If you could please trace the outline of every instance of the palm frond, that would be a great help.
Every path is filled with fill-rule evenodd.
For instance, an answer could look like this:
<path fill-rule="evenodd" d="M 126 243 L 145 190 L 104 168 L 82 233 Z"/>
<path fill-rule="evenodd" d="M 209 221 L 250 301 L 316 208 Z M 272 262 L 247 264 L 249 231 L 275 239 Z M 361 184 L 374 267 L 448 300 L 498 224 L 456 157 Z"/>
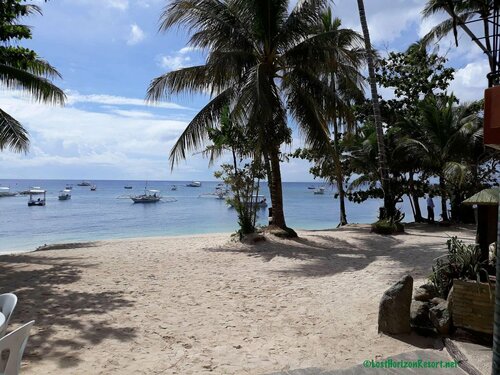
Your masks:
<path fill-rule="evenodd" d="M 5 149 L 10 149 L 15 152 L 27 152 L 29 147 L 29 140 L 27 130 L 22 126 L 23 125 L 7 113 L 0 109 L 0 151 L 3 151 Z"/>
<path fill-rule="evenodd" d="M 56 104 L 62 104 L 66 101 L 66 96 L 62 90 L 53 84 L 47 79 L 36 75 L 30 72 L 4 64 L 0 64 L 0 83 L 8 89 L 19 89 L 27 92 L 36 100 Z M 41 64 L 37 69 L 47 69 L 47 67 L 42 68 Z"/>
<path fill-rule="evenodd" d="M 217 122 L 223 110 L 229 104 L 231 97 L 232 89 L 227 89 L 209 102 L 205 107 L 203 107 L 187 126 L 171 150 L 169 158 L 172 169 L 181 159 L 185 159 L 187 151 L 193 151 L 201 147 L 203 143 L 208 137 L 209 133 L 208 132 Z"/>

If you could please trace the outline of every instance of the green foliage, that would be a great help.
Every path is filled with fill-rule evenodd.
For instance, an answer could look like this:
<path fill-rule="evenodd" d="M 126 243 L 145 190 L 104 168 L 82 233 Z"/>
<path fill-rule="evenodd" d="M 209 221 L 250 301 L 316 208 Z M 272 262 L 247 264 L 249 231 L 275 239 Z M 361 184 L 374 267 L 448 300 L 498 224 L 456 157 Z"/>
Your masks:
<path fill-rule="evenodd" d="M 0 3 L 0 81 L 5 89 L 17 89 L 25 91 L 35 99 L 40 101 L 63 104 L 66 96 L 64 92 L 51 83 L 49 79 L 60 77 L 59 73 L 49 64 L 38 56 L 35 51 L 18 45 L 23 39 L 31 39 L 32 35 L 30 27 L 20 23 L 21 18 L 34 13 L 42 13 L 37 5 L 25 4 L 24 0 L 5 0 Z M 29 144 L 28 133 L 21 124 L 5 112 L 1 111 L 0 126 L 0 151 L 7 148 L 18 152 L 27 151 Z"/>
<path fill-rule="evenodd" d="M 230 186 L 233 193 L 232 197 L 228 198 L 227 201 L 237 211 L 238 217 L 238 223 L 240 228 L 238 231 L 240 238 L 247 234 L 254 233 L 256 229 L 256 219 L 259 208 L 257 197 L 260 186 L 259 182 L 264 176 L 264 171 L 257 162 L 246 163 L 242 166 L 235 169 L 233 165 L 229 164 L 223 164 L 220 171 L 215 172 L 215 177 L 222 180 L 226 184 Z"/>
<path fill-rule="evenodd" d="M 371 228 L 372 232 L 379 234 L 388 235 L 399 233 L 404 233 L 404 226 L 402 222 L 405 216 L 405 215 L 400 209 L 396 209 L 394 216 L 387 218 L 385 212 L 384 208 L 381 208 L 381 212 L 380 212 L 378 221 L 372 224 Z"/>
<path fill-rule="evenodd" d="M 481 261 L 481 251 L 478 245 L 474 244 L 466 244 L 462 241 L 457 239 L 457 237 L 452 237 L 447 241 L 448 253 L 437 259 L 435 264 L 432 268 L 432 272 L 430 279 L 440 294 L 442 298 L 447 298 L 449 292 L 453 284 L 453 279 L 470 280 L 475 280 L 478 282 L 489 282 L 488 272 L 486 270 L 486 261 Z"/>

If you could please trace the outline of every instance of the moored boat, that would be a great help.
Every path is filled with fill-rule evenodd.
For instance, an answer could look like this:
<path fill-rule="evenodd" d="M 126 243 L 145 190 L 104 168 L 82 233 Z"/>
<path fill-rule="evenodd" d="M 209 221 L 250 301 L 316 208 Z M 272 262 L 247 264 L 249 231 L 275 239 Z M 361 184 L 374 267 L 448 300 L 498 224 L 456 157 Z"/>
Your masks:
<path fill-rule="evenodd" d="M 45 206 L 46 204 L 46 191 L 42 189 L 31 189 L 29 193 L 28 207 L 29 206 Z M 35 195 L 43 195 L 43 198 L 39 198 L 35 199 L 33 196 Z"/>
<path fill-rule="evenodd" d="M 320 187 L 316 189 L 315 188 L 314 193 L 316 195 L 324 195 L 325 189 L 324 187 Z"/>
<path fill-rule="evenodd" d="M 9 187 L 6 187 L 0 186 L 0 197 L 11 197 L 17 195 L 17 193 L 16 192 L 12 192 Z"/>
<path fill-rule="evenodd" d="M 144 194 L 134 196 L 130 196 L 130 199 L 132 199 L 134 203 L 155 203 L 161 200 L 160 190 L 151 190 L 146 189 L 144 193 Z"/>
<path fill-rule="evenodd" d="M 93 185 L 89 182 L 87 181 L 83 181 L 79 183 L 78 182 L 77 186 L 82 186 L 84 187 Z"/>
<path fill-rule="evenodd" d="M 90 189 L 92 191 L 96 191 L 97 187 L 96 185 L 92 185 Z"/>
<path fill-rule="evenodd" d="M 201 187 L 202 183 L 201 185 L 201 182 L 197 181 L 192 181 L 192 182 L 186 185 L 186 186 L 191 187 Z"/>
<path fill-rule="evenodd" d="M 69 189 L 65 189 L 59 192 L 58 199 L 61 200 L 67 200 L 71 199 L 71 190 Z"/>
<path fill-rule="evenodd" d="M 132 186 L 128 185 L 124 186 L 124 189 L 132 189 Z"/>

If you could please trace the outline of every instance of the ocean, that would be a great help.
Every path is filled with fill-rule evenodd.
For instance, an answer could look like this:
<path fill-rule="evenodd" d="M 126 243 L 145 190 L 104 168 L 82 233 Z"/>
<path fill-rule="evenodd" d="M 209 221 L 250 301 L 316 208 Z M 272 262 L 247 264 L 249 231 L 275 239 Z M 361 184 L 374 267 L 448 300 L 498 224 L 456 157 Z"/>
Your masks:
<path fill-rule="evenodd" d="M 45 207 L 27 207 L 28 196 L 0 197 L 0 252 L 29 251 L 45 244 L 111 239 L 227 232 L 237 231 L 237 219 L 235 210 L 227 206 L 224 200 L 201 198 L 200 194 L 213 192 L 219 181 L 204 182 L 199 188 L 185 186 L 190 181 L 147 181 L 147 188 L 160 190 L 162 196 L 175 198 L 175 202 L 163 202 L 148 204 L 135 204 L 126 196 L 144 193 L 146 181 L 92 181 L 98 188 L 92 192 L 89 187 L 76 186 L 81 181 L 67 180 L 0 180 L 0 186 L 8 186 L 13 191 L 24 191 L 35 185 L 47 190 L 47 202 Z M 324 186 L 320 183 L 287 182 L 283 184 L 284 204 L 287 225 L 295 229 L 325 229 L 337 227 L 339 219 L 339 204 L 332 187 L 327 187 L 324 195 L 314 195 L 309 186 Z M 349 223 L 370 223 L 376 220 L 381 200 L 369 200 L 361 204 L 347 202 L 347 216 Z M 68 184 L 73 185 L 72 200 L 58 201 L 58 193 Z M 414 221 L 410 205 L 405 201 L 398 206 L 406 213 L 406 221 Z M 267 224 L 267 208 L 259 210 L 259 224 Z M 266 183 L 262 187 L 262 193 L 271 203 Z M 422 198 L 421 206 L 425 216 L 425 203 Z M 170 189 L 172 185 L 179 187 L 175 192 Z M 133 186 L 130 191 L 123 188 L 127 185 Z"/>

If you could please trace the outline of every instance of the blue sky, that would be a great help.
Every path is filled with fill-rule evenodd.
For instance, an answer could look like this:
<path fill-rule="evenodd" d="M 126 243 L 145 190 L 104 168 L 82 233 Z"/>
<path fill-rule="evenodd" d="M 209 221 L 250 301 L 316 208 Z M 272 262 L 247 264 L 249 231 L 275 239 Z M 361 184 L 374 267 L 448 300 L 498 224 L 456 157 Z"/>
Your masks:
<path fill-rule="evenodd" d="M 203 62 L 203 54 L 186 47 L 187 35 L 180 29 L 162 35 L 157 32 L 159 15 L 168 0 L 52 0 L 46 4 L 40 0 L 32 0 L 43 8 L 43 16 L 31 16 L 23 21 L 33 27 L 33 40 L 24 43 L 57 68 L 64 78 L 55 82 L 68 94 L 68 102 L 64 108 L 35 103 L 19 92 L 0 90 L 0 107 L 22 122 L 30 132 L 32 144 L 28 155 L 0 152 L 0 178 L 126 179 L 197 180 L 213 180 L 213 169 L 207 167 L 208 162 L 199 155 L 194 155 L 171 172 L 168 163 L 168 153 L 171 147 L 188 122 L 209 98 L 202 96 L 183 95 L 153 107 L 144 105 L 145 93 L 151 79 L 171 70 Z M 403 49 L 426 33 L 440 18 L 422 21 L 420 15 L 425 0 L 365 0 L 369 25 L 374 45 L 382 52 Z M 458 50 L 449 38 L 440 42 L 440 51 L 450 59 L 449 64 L 458 70 L 451 88 L 462 100 L 480 99 L 486 84 L 487 63 L 484 55 L 463 35 Z M 360 30 L 355 0 L 336 0 L 333 13 L 342 19 L 345 26 Z M 293 160 L 282 165 L 284 181 L 311 181 L 308 162 Z M 294 133 L 294 142 L 290 149 L 301 146 L 300 134 Z M 390 96 L 390 90 L 384 90 L 383 95 Z"/>

